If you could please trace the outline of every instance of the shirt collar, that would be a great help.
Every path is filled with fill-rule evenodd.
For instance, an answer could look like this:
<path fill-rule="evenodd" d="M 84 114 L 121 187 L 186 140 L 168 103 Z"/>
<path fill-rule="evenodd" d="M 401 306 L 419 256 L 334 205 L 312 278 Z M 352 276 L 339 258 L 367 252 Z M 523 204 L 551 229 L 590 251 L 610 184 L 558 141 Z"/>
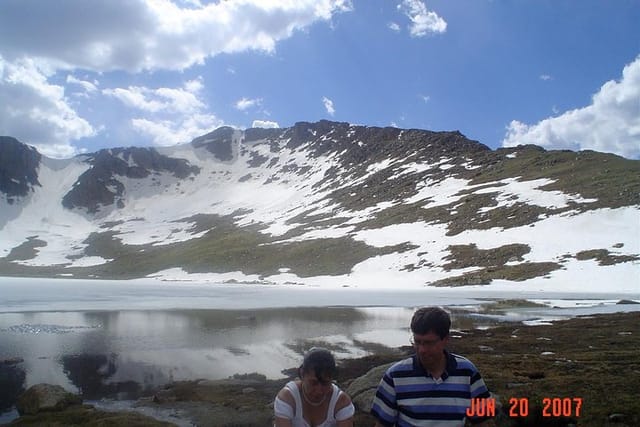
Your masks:
<path fill-rule="evenodd" d="M 445 370 L 442 375 L 441 379 L 444 380 L 449 376 L 449 373 L 454 371 L 457 367 L 457 362 L 455 358 L 448 350 L 444 349 L 444 353 L 446 358 L 446 365 Z M 413 369 L 428 377 L 432 377 L 422 366 L 419 361 L 417 354 L 412 355 L 413 361 Z"/>

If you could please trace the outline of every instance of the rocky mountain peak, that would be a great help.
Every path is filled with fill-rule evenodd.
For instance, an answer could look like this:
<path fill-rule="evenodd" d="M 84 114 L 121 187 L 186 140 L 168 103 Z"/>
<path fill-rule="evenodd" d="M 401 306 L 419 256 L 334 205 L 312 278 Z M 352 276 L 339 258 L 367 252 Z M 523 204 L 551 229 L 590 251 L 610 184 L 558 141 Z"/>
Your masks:
<path fill-rule="evenodd" d="M 313 281 L 326 276 L 346 284 L 385 279 L 420 286 L 452 286 L 485 285 L 499 280 L 514 282 L 558 277 L 554 283 L 564 286 L 563 277 L 585 271 L 585 265 L 607 266 L 590 271 L 589 277 L 627 277 L 640 258 L 637 236 L 640 214 L 640 162 L 597 152 L 548 151 L 532 145 L 494 150 L 457 132 L 365 126 L 324 120 L 316 123 L 300 122 L 289 128 L 240 130 L 224 126 L 183 145 L 159 148 L 115 148 L 84 155 L 54 166 L 47 160 L 39 163 L 37 152 L 14 142 L 4 145 L 0 174 L 16 194 L 16 185 L 26 182 L 37 197 L 21 200 L 9 207 L 6 196 L 0 204 L 0 271 L 4 274 L 72 274 L 78 277 L 137 277 L 173 274 L 233 275 L 233 280 L 262 282 Z M 23 167 L 14 168 L 13 157 Z"/>
<path fill-rule="evenodd" d="M 40 186 L 38 179 L 38 169 L 40 164 L 41 156 L 34 147 L 29 146 L 20 142 L 15 138 L 4 136 L 0 136 L 0 194 L 4 194 L 8 203 L 13 204 L 16 198 L 25 196 L 32 190 L 34 186 Z"/>

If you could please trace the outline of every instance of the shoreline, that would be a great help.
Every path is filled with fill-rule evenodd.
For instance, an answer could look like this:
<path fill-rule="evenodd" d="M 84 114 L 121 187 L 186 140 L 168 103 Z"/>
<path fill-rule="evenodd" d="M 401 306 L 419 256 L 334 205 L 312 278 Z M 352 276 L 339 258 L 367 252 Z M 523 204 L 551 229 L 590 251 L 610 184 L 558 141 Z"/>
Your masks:
<path fill-rule="evenodd" d="M 529 326 L 518 323 L 504 323 L 488 329 L 460 329 L 450 340 L 449 350 L 469 358 L 476 364 L 491 391 L 497 394 L 502 404 L 498 426 L 522 425 L 527 426 L 562 425 L 573 422 L 580 426 L 640 425 L 640 403 L 637 398 L 636 379 L 640 379 L 640 360 L 637 356 L 637 350 L 640 346 L 640 313 L 632 312 L 577 317 L 544 325 Z M 139 399 L 135 405 L 150 412 L 164 410 L 178 415 L 180 420 L 199 420 L 198 425 L 227 425 L 212 423 L 212 415 L 247 426 L 269 425 L 263 421 L 271 416 L 271 403 L 275 394 L 287 379 L 273 380 L 239 376 L 235 381 L 180 381 L 166 385 L 147 398 Z M 399 360 L 410 352 L 410 347 L 381 348 L 372 355 L 360 358 L 341 360 L 336 382 L 345 390 L 358 378 L 374 367 Z M 580 398 L 584 404 L 578 417 L 543 417 L 543 403 L 545 399 Z M 508 412 L 513 409 L 509 404 L 511 399 L 526 399 L 530 416 Z M 373 424 L 371 417 L 359 408 L 356 417 L 357 426 Z M 252 407 L 251 418 L 261 422 L 242 424 L 248 405 Z M 30 417 L 20 417 L 14 425 L 30 425 Z"/>

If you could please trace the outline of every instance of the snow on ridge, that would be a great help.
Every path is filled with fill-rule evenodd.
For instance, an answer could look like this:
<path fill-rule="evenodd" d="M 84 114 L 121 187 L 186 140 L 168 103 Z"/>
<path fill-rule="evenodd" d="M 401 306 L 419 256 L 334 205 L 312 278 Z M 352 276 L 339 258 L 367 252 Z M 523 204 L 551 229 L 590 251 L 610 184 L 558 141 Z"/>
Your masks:
<path fill-rule="evenodd" d="M 194 223 L 180 220 L 199 214 L 229 215 L 240 210 L 246 213 L 236 215 L 236 224 L 240 226 L 255 223 L 262 223 L 268 227 L 264 232 L 274 235 L 284 234 L 297 224 L 286 224 L 289 219 L 307 210 L 326 197 L 327 191 L 313 191 L 312 186 L 323 178 L 326 170 L 336 163 L 326 158 L 322 161 L 314 161 L 306 150 L 292 150 L 284 148 L 277 153 L 272 153 L 267 145 L 253 145 L 244 150 L 236 150 L 239 156 L 230 162 L 212 162 L 207 158 L 202 159 L 189 145 L 171 149 L 171 156 L 185 159 L 200 169 L 200 173 L 190 179 L 180 180 L 167 173 L 161 173 L 141 180 L 122 177 L 121 181 L 127 190 L 124 201 L 125 210 L 114 210 L 103 221 L 116 221 L 136 218 L 112 228 L 120 233 L 116 236 L 126 244 L 152 244 L 156 245 L 179 242 L 202 236 L 207 230 L 196 233 L 191 232 Z M 249 161 L 254 153 L 269 158 L 260 167 L 249 167 Z M 295 168 L 310 167 L 302 179 Z M 270 162 L 274 157 L 279 160 L 275 167 L 269 168 Z M 237 132 L 234 144 L 239 143 L 242 135 Z M 279 169 L 287 166 L 295 169 L 288 172 Z M 162 196 L 167 191 L 172 197 Z M 160 187 L 160 192 L 150 186 Z M 248 176 L 252 178 L 245 180 L 240 179 Z"/>
<path fill-rule="evenodd" d="M 61 201 L 64 196 L 73 186 L 79 176 L 91 166 L 78 160 L 68 160 L 63 162 L 52 162 L 44 161 L 40 164 L 38 179 L 42 186 L 33 186 L 33 191 L 27 200 L 23 201 L 20 214 L 4 225 L 0 230 L 0 256 L 6 256 L 15 247 L 27 242 L 27 238 L 32 237 L 46 242 L 46 246 L 35 248 L 36 255 L 33 259 L 26 261 L 30 265 L 41 266 L 71 263 L 66 255 L 80 255 L 86 245 L 81 243 L 91 232 L 96 231 L 97 225 L 91 222 L 87 217 L 76 210 L 69 210 L 63 207 Z"/>
<path fill-rule="evenodd" d="M 460 192 L 467 188 L 469 180 L 452 177 L 448 177 L 441 180 L 433 180 L 430 178 L 419 184 L 417 194 L 403 200 L 403 203 L 410 204 L 425 200 L 429 201 L 422 207 L 431 208 L 441 206 L 445 206 L 458 201 L 466 196 Z"/>
<path fill-rule="evenodd" d="M 92 222 L 79 210 L 70 211 L 61 206 L 60 200 L 89 165 L 76 161 L 50 166 L 43 162 L 40 178 L 43 188 L 36 187 L 20 216 L 9 221 L 0 231 L 0 258 L 32 236 L 47 242 L 47 246 L 36 248 L 36 258 L 22 262 L 28 265 L 64 264 L 70 267 L 97 265 L 111 261 L 98 257 L 73 258 L 82 254 L 86 244 L 82 243 L 91 232 L 104 232 L 106 222 L 124 244 L 139 245 L 148 244 L 159 245 L 184 241 L 202 236 L 209 230 L 195 231 L 195 221 L 186 219 L 196 214 L 227 215 L 234 214 L 236 225 L 264 224 L 262 232 L 277 237 L 303 224 L 289 222 L 300 214 L 332 216 L 345 219 L 342 224 L 323 227 L 309 225 L 305 231 L 289 241 L 349 236 L 376 248 L 407 243 L 418 247 L 409 251 L 378 256 L 357 264 L 349 275 L 300 278 L 288 270 L 264 279 L 274 283 L 297 282 L 321 286 L 392 287 L 422 287 L 426 283 L 472 271 L 475 267 L 445 272 L 441 267 L 449 253 L 449 246 L 475 244 L 479 250 L 487 250 L 514 243 L 528 245 L 531 249 L 522 262 L 554 261 L 563 264 L 563 269 L 550 273 L 547 277 L 528 280 L 526 284 L 544 289 L 563 286 L 565 281 L 578 280 L 607 283 L 606 274 L 623 282 L 611 284 L 616 289 L 633 290 L 629 277 L 640 277 L 638 262 L 629 262 L 603 267 L 593 260 L 583 261 L 566 257 L 588 249 L 605 249 L 616 255 L 636 255 L 640 253 L 640 241 L 637 237 L 640 211 L 637 207 L 570 212 L 542 218 L 530 225 L 505 229 L 467 230 L 454 236 L 447 236 L 447 224 L 411 223 L 356 231 L 357 224 L 394 205 L 397 201 L 373 199 L 359 210 L 347 210 L 329 197 L 333 191 L 356 186 L 372 174 L 394 167 L 395 177 L 449 166 L 449 159 L 441 158 L 435 165 L 412 163 L 394 166 L 398 160 L 386 159 L 368 166 L 366 176 L 353 180 L 347 179 L 349 172 L 344 172 L 344 182 L 326 182 L 327 186 L 313 187 L 325 179 L 325 173 L 332 167 L 340 165 L 337 152 L 317 159 L 311 156 L 307 148 L 289 149 L 284 146 L 275 154 L 267 143 L 252 143 L 238 149 L 241 137 L 236 134 L 234 142 L 236 156 L 232 162 L 221 162 L 203 147 L 195 148 L 188 144 L 158 150 L 168 156 L 184 159 L 200 169 L 200 173 L 186 179 L 178 179 L 168 172 L 154 173 L 142 180 L 116 176 L 125 186 L 124 209 L 112 209 L 97 221 Z M 449 177 L 438 180 L 427 178 L 417 184 L 417 194 L 401 201 L 406 204 L 424 202 L 423 208 L 452 205 L 469 195 L 496 193 L 497 207 L 523 202 L 552 209 L 569 207 L 571 203 L 590 203 L 596 200 L 539 189 L 554 181 L 546 179 L 526 181 L 514 178 L 471 186 L 469 180 Z M 258 280 L 238 272 L 221 275 L 191 275 L 174 269 L 157 273 L 156 278 L 179 278 L 196 281 Z M 494 281 L 491 287 L 519 289 L 523 283 Z M 268 159 L 259 166 L 249 166 L 255 153 Z M 579 289 L 579 285 L 572 282 L 567 285 Z M 309 167 L 302 176 L 299 169 Z M 518 265 L 521 261 L 512 261 L 508 265 Z M 558 239 L 559 229 L 563 237 Z"/>
<path fill-rule="evenodd" d="M 495 182 L 489 184 L 493 185 L 499 185 L 499 187 L 486 187 L 473 191 L 477 194 L 484 194 L 498 192 L 496 199 L 498 203 L 496 206 L 484 208 L 484 212 L 501 207 L 508 207 L 520 202 L 547 208 L 553 208 L 557 209 L 567 207 L 569 202 L 582 203 L 590 203 L 597 202 L 597 199 L 587 199 L 577 196 L 568 195 L 559 191 L 542 190 L 539 188 L 552 183 L 556 181 L 550 179 L 544 178 L 534 180 L 522 181 L 518 177 L 505 179 Z"/>

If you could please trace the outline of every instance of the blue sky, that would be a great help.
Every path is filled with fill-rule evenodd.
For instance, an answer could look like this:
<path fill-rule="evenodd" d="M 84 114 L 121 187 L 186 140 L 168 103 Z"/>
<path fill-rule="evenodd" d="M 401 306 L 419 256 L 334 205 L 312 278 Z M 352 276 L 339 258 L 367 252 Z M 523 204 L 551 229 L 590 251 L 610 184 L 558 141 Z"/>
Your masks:
<path fill-rule="evenodd" d="M 53 157 L 63 157 L 107 147 L 165 145 L 187 142 L 224 124 L 242 128 L 257 126 L 291 127 L 295 122 L 325 119 L 366 125 L 458 131 L 493 148 L 531 142 L 549 149 L 592 149 L 640 159 L 640 1 L 636 0 L 432 0 L 295 0 L 91 0 L 4 0 L 0 2 L 0 134 L 14 136 Z"/>

